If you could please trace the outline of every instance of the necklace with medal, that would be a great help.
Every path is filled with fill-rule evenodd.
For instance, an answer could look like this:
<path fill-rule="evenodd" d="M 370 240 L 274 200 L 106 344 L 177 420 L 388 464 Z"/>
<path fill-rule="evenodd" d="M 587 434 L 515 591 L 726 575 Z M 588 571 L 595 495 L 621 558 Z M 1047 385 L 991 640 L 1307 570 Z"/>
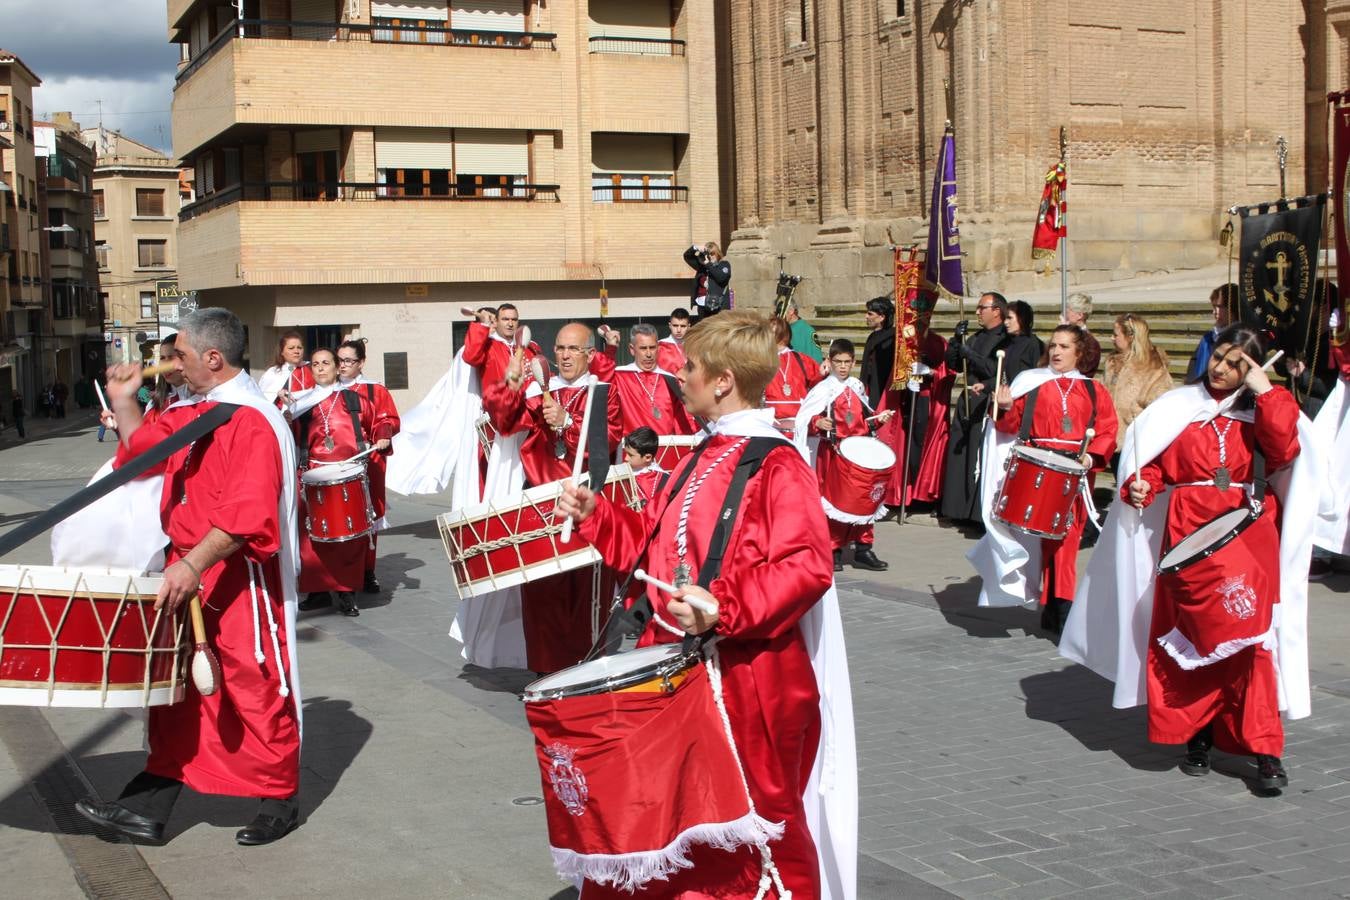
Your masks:
<path fill-rule="evenodd" d="M 335 441 L 332 435 L 330 424 L 330 415 L 336 404 L 338 398 L 339 392 L 334 393 L 328 404 L 328 408 L 326 411 L 321 403 L 318 407 L 323 423 L 325 436 L 323 442 L 325 448 L 330 451 L 335 449 Z"/>
<path fill-rule="evenodd" d="M 659 421 L 662 416 L 656 400 L 656 393 L 657 389 L 656 384 L 658 384 L 661 376 L 657 375 L 655 376 L 657 380 L 652 389 L 648 390 L 642 379 L 643 374 L 656 374 L 654 373 L 645 373 L 640 370 L 636 373 L 636 378 L 640 386 L 648 398 L 652 415 L 654 419 Z"/>
<path fill-rule="evenodd" d="M 581 398 L 585 397 L 587 392 L 583 387 L 574 394 L 572 398 L 563 404 L 564 412 L 570 417 Z M 567 448 L 563 437 L 566 430 L 565 424 L 563 430 L 557 433 L 554 449 L 555 458 L 560 459 L 565 458 Z M 586 438 L 582 434 L 579 438 L 579 446 Z M 565 417 L 564 422 L 568 421 Z"/>
<path fill-rule="evenodd" d="M 689 516 L 694 496 L 709 475 L 729 456 L 747 443 L 750 438 L 740 438 L 715 459 L 704 472 L 690 482 L 683 495 L 676 530 L 676 550 L 678 563 L 674 571 L 673 584 L 678 588 L 686 586 L 691 583 L 692 570 L 687 560 L 687 529 Z"/>
<path fill-rule="evenodd" d="M 1068 398 L 1073 389 L 1073 381 L 1069 381 L 1069 387 L 1066 391 L 1060 384 L 1060 378 L 1055 378 L 1054 382 L 1061 395 L 1061 407 L 1063 416 L 1060 423 L 1063 433 L 1068 434 L 1073 427 L 1073 422 L 1068 412 Z"/>
<path fill-rule="evenodd" d="M 1221 432 L 1213 419 L 1209 423 L 1218 438 L 1218 446 L 1219 466 L 1216 471 L 1213 479 L 1216 487 L 1222 491 L 1226 491 L 1232 485 L 1231 473 L 1226 464 L 1226 439 L 1228 432 L 1231 427 L 1233 420 L 1226 417 L 1226 425 Z"/>
<path fill-rule="evenodd" d="M 790 362 L 790 351 L 780 354 L 785 358 L 785 362 L 780 368 L 778 374 L 783 385 L 783 393 L 785 397 L 790 397 L 792 393 L 792 387 L 788 378 L 788 367 L 787 363 Z"/>

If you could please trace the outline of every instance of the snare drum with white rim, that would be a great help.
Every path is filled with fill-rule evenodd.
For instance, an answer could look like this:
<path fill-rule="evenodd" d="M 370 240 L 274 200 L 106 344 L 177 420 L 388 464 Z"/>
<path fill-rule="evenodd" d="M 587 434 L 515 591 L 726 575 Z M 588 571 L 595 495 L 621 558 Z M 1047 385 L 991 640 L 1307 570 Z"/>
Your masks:
<path fill-rule="evenodd" d="M 364 461 L 318 465 L 302 473 L 301 482 L 306 508 L 305 527 L 314 543 L 337 543 L 354 540 L 370 534 L 374 529 L 375 518 Z"/>
<path fill-rule="evenodd" d="M 1088 471 L 1080 462 L 1046 449 L 1020 444 L 1010 450 L 1006 471 L 993 510 L 994 517 L 1009 527 L 1030 535 L 1052 539 L 1064 539 L 1073 524 L 1073 509 Z"/>
<path fill-rule="evenodd" d="M 1250 508 L 1243 506 L 1217 516 L 1177 543 L 1162 556 L 1158 565 L 1159 574 L 1168 575 L 1177 573 L 1190 566 L 1213 556 L 1231 543 L 1259 518 Z"/>
<path fill-rule="evenodd" d="M 684 652 L 680 643 L 649 646 L 614 655 L 599 657 L 541 678 L 526 686 L 521 699 L 528 703 L 618 691 L 673 690 L 682 682 L 688 670 L 700 660 L 698 652 Z"/>

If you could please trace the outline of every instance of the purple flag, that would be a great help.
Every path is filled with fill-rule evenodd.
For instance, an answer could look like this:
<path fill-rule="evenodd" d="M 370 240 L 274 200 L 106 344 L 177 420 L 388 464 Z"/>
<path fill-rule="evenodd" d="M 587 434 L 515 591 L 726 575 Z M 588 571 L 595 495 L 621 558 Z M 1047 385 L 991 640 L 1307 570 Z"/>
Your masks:
<path fill-rule="evenodd" d="M 930 215 L 930 227 L 926 258 L 925 280 L 937 289 L 939 294 L 950 299 L 963 296 L 964 290 L 958 220 L 954 134 L 949 122 L 941 143 L 935 174 Z"/>

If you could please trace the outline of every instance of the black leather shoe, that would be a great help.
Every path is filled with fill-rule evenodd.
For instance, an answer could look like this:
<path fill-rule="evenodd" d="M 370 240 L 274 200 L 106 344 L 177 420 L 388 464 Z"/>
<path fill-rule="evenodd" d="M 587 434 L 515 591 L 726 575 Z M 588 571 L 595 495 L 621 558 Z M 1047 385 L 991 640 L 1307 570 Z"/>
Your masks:
<path fill-rule="evenodd" d="M 101 826 L 132 838 L 158 843 L 163 840 L 164 824 L 132 812 L 116 802 L 97 803 L 91 800 L 80 800 L 75 803 L 76 810 L 87 819 Z"/>
<path fill-rule="evenodd" d="M 842 560 L 842 549 L 835 549 L 833 552 L 833 571 L 838 572 L 843 571 L 844 567 Z"/>
<path fill-rule="evenodd" d="M 360 612 L 356 605 L 353 592 L 347 591 L 337 592 L 337 604 L 340 611 L 344 616 L 353 617 L 359 616 Z"/>
<path fill-rule="evenodd" d="M 1211 723 L 1203 728 L 1187 742 L 1187 753 L 1179 767 L 1183 773 L 1193 776 L 1205 776 L 1211 771 L 1210 753 L 1213 743 L 1213 731 Z"/>
<path fill-rule="evenodd" d="M 875 571 L 883 571 L 888 569 L 888 564 L 879 559 L 870 545 L 855 545 L 855 549 L 852 564 L 854 568 Z"/>
<path fill-rule="evenodd" d="M 1285 788 L 1288 784 L 1288 777 L 1279 757 L 1267 755 L 1256 755 L 1258 774 L 1257 782 L 1260 788 L 1270 791 Z"/>
<path fill-rule="evenodd" d="M 298 826 L 298 810 L 294 810 L 288 818 L 259 813 L 251 823 L 237 832 L 236 841 L 240 846 L 258 846 L 272 843 L 286 836 Z"/>
<path fill-rule="evenodd" d="M 332 600 L 330 592 L 312 592 L 307 595 L 305 599 L 299 602 L 298 607 L 300 611 L 310 611 L 331 605 Z"/>
<path fill-rule="evenodd" d="M 381 593 L 381 586 L 373 570 L 365 573 L 363 589 L 364 593 L 373 595 Z"/>

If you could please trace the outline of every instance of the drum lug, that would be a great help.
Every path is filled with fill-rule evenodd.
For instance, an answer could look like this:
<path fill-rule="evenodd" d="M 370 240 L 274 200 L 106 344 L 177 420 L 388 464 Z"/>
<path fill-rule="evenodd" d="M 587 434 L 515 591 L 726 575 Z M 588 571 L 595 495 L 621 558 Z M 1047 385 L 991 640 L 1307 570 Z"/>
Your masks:
<path fill-rule="evenodd" d="M 1033 511 L 1033 504 L 1028 504 L 1025 509 L 1023 519 L 1024 524 L 1030 521 Z"/>
<path fill-rule="evenodd" d="M 1034 483 L 1034 488 L 1038 489 L 1042 486 L 1044 478 L 1044 470 L 1037 473 Z"/>
<path fill-rule="evenodd" d="M 997 513 L 1002 514 L 1006 508 L 1008 499 L 1006 496 L 1004 496 L 999 498 L 997 509 Z"/>
<path fill-rule="evenodd" d="M 313 500 L 316 505 L 323 505 L 324 501 L 324 495 L 322 491 L 316 491 Z"/>
<path fill-rule="evenodd" d="M 1013 476 L 1017 472 L 1019 465 L 1019 460 L 1015 457 L 1013 457 L 1010 462 L 1007 468 L 1007 476 Z"/>
<path fill-rule="evenodd" d="M 1057 531 L 1059 528 L 1062 519 L 1062 515 L 1060 513 L 1056 513 L 1052 520 L 1051 527 L 1051 531 Z"/>
<path fill-rule="evenodd" d="M 675 688 L 670 678 L 669 673 L 662 673 L 661 690 L 664 693 L 674 693 Z"/>
<path fill-rule="evenodd" d="M 347 515 L 346 520 L 346 526 L 349 533 L 353 530 L 353 523 L 351 517 Z"/>
<path fill-rule="evenodd" d="M 344 483 L 342 486 L 342 495 L 344 502 L 348 502 L 349 498 L 347 485 Z"/>
<path fill-rule="evenodd" d="M 328 524 L 327 520 L 323 520 L 320 524 L 321 530 L 325 536 L 328 534 Z"/>
<path fill-rule="evenodd" d="M 1074 489 L 1074 484 L 1073 479 L 1068 479 L 1063 482 L 1062 489 L 1063 495 L 1068 496 Z"/>

